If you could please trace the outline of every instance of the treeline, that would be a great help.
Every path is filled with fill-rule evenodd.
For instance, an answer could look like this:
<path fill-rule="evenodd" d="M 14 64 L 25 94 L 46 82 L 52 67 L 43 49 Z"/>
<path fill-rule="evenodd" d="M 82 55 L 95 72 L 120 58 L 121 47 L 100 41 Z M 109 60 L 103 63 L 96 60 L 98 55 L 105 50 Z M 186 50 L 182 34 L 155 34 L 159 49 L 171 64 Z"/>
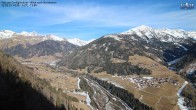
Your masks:
<path fill-rule="evenodd" d="M 153 108 L 148 106 L 149 105 L 146 105 L 141 102 L 137 99 L 135 98 L 133 94 L 124 89 L 117 87 L 116 86 L 112 84 L 107 82 L 108 81 L 104 81 L 89 75 L 88 77 L 95 81 L 107 90 L 112 94 L 118 97 L 126 103 L 128 103 L 126 104 L 134 110 L 153 110 Z"/>
<path fill-rule="evenodd" d="M 142 68 L 137 65 L 132 65 L 131 62 L 119 63 L 113 63 L 110 61 L 108 61 L 104 67 L 95 66 L 95 65 L 88 66 L 87 71 L 89 73 L 93 72 L 97 73 L 105 71 L 110 74 L 115 75 L 113 74 L 124 75 L 131 75 L 135 74 L 140 75 L 149 75 L 151 74 L 151 70 L 144 68 Z"/>
<path fill-rule="evenodd" d="M 111 74 L 126 75 L 131 75 L 135 74 L 140 75 L 147 75 L 151 74 L 151 71 L 148 69 L 142 68 L 137 65 L 132 65 L 131 62 L 127 62 L 123 63 L 119 63 L 107 64 L 107 66 L 103 68 L 105 68 L 105 71 L 107 71 L 107 73 Z"/>
<path fill-rule="evenodd" d="M 79 83 L 81 90 L 86 91 L 87 91 L 91 100 L 91 103 L 90 104 L 95 107 L 98 108 L 93 98 L 92 98 L 94 93 L 93 89 L 90 87 L 85 79 L 81 77 L 80 80 L 80 85 Z"/>
<path fill-rule="evenodd" d="M 54 105 L 52 101 L 53 97 L 51 97 L 51 100 L 49 100 L 40 92 L 39 92 L 31 86 L 31 83 L 20 79 L 16 74 L 18 74 L 16 70 L 4 70 L 2 69 L 2 65 L 0 65 L 0 81 L 1 79 L 0 85 L 1 83 L 0 90 L 1 88 L 0 95 L 0 109 L 3 110 L 47 110 L 66 110 L 63 104 L 56 106 Z M 40 87 L 39 89 L 41 89 Z"/>

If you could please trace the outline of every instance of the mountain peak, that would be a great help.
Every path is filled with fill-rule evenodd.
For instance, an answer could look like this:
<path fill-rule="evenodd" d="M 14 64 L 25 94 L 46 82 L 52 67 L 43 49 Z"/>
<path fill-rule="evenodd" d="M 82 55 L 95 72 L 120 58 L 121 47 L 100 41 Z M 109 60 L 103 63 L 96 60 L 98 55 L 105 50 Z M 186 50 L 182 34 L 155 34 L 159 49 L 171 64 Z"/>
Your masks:
<path fill-rule="evenodd" d="M 45 40 L 51 40 L 60 41 L 64 41 L 64 39 L 54 35 L 47 35 L 42 39 Z"/>
<path fill-rule="evenodd" d="M 11 33 L 16 33 L 10 30 L 3 30 L 0 32 Z"/>
<path fill-rule="evenodd" d="M 73 38 L 71 39 L 67 39 L 67 41 L 71 43 L 79 46 L 83 46 L 93 41 L 94 39 L 87 41 L 81 40 L 77 38 Z"/>
<path fill-rule="evenodd" d="M 1 31 L 0 32 L 0 39 L 10 38 L 13 37 L 13 34 L 16 33 L 10 30 L 3 30 Z"/>
<path fill-rule="evenodd" d="M 136 27 L 129 30 L 121 33 L 122 34 L 131 34 L 135 33 L 141 36 L 142 36 L 142 33 L 141 32 L 151 31 L 154 29 L 150 27 L 145 25 L 141 25 L 141 26 Z"/>
<path fill-rule="evenodd" d="M 135 28 L 130 29 L 132 30 L 146 30 L 153 29 L 151 27 L 144 25 L 142 25 Z"/>
<path fill-rule="evenodd" d="M 150 39 L 153 38 L 157 38 L 161 40 L 162 41 L 171 42 L 175 42 L 182 38 L 189 38 L 187 37 L 195 38 L 195 36 L 194 32 L 191 32 L 185 31 L 181 29 L 170 29 L 166 28 L 160 29 L 149 27 L 150 26 L 141 25 L 141 26 L 134 28 L 131 29 L 127 31 L 120 33 L 123 34 L 127 34 L 132 35 L 136 34 L 137 36 L 143 38 L 141 39 L 146 39 L 146 38 Z"/>

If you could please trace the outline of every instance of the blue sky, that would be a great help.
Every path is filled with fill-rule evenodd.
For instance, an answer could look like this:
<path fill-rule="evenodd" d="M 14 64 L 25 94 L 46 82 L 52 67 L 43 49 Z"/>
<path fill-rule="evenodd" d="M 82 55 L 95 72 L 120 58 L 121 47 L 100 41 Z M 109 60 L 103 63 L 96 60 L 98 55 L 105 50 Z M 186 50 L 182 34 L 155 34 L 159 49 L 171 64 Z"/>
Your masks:
<path fill-rule="evenodd" d="M 192 10 L 180 10 L 180 3 L 194 3 L 196 7 L 196 1 L 196 0 L 43 0 L 46 1 L 56 1 L 56 4 L 43 4 L 36 7 L 0 7 L 0 30 L 12 30 L 17 32 L 26 31 L 30 32 L 35 31 L 42 34 L 52 34 L 67 38 L 79 38 L 84 40 L 88 40 L 100 37 L 106 34 L 117 33 L 128 30 L 131 28 L 136 27 L 141 25 L 145 25 L 150 26 L 156 28 L 175 28 L 187 30 L 196 30 L 196 8 Z M 1 1 L 16 1 L 14 0 L 0 0 Z M 15 0 L 18 1 L 29 1 L 27 0 Z M 33 1 L 39 1 L 35 0 Z"/>

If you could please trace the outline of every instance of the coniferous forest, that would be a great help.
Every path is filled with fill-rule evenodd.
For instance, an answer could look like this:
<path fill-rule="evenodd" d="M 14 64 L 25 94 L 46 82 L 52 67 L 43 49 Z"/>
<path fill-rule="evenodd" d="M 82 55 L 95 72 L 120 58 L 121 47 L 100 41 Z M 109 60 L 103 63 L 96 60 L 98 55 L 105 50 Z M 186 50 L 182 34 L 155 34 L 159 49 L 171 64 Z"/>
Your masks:
<path fill-rule="evenodd" d="M 146 105 L 141 102 L 137 99 L 135 98 L 133 94 L 124 89 L 117 87 L 114 85 L 110 83 L 109 83 L 106 81 L 101 80 L 92 76 L 87 76 L 90 78 L 95 81 L 100 85 L 110 92 L 112 94 L 115 96 L 119 97 L 122 100 L 129 106 L 134 110 L 153 110 L 153 108 L 148 106 L 149 105 Z"/>

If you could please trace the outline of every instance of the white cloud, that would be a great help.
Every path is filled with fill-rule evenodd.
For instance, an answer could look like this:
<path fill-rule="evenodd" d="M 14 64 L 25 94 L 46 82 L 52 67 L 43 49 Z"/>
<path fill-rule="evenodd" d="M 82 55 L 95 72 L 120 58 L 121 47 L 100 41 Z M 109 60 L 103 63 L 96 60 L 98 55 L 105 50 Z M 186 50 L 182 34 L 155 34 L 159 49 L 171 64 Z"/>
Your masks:
<path fill-rule="evenodd" d="M 132 27 L 144 24 L 146 25 L 162 27 L 170 27 L 174 26 L 187 27 L 191 27 L 189 26 L 195 27 L 196 25 L 196 20 L 195 22 L 196 16 L 196 10 L 189 10 L 185 11 L 179 9 L 179 10 L 168 12 L 170 11 L 164 11 L 164 8 L 168 8 L 166 7 L 173 4 L 166 5 L 160 4 L 156 4 L 149 6 L 145 4 L 139 5 L 123 6 L 111 5 L 105 6 L 107 5 L 85 4 L 78 4 L 66 5 L 68 4 L 61 5 L 55 4 L 57 5 L 45 5 L 40 7 L 32 8 L 25 10 L 14 10 L 10 11 L 11 16 L 20 20 L 24 20 L 26 16 L 27 17 L 31 18 L 35 26 L 36 25 L 43 26 L 59 24 L 65 23 L 76 22 L 74 21 L 81 22 L 86 22 L 85 26 L 94 27 L 92 26 L 99 27 L 111 27 L 115 26 L 128 27 Z M 160 12 L 158 11 L 156 10 L 160 10 Z"/>

